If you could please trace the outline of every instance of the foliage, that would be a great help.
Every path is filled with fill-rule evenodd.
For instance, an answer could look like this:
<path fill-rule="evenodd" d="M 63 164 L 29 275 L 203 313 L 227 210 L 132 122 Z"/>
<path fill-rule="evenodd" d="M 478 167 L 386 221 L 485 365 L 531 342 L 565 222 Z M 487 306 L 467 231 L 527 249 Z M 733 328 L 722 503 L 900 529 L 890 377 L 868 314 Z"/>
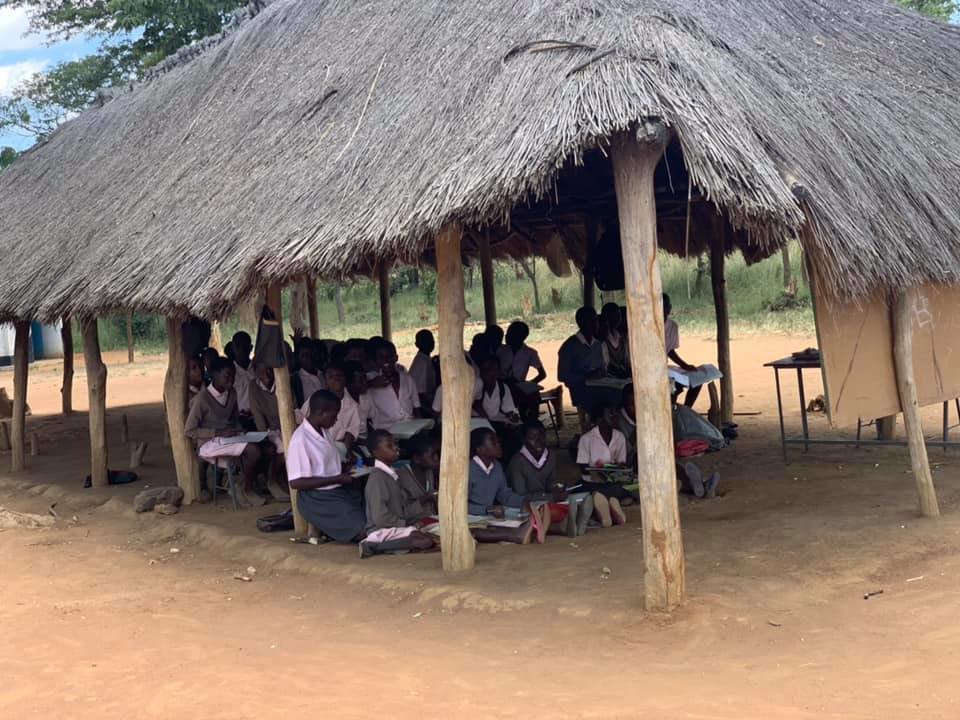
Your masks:
<path fill-rule="evenodd" d="M 0 147 L 0 171 L 1 171 L 13 163 L 19 155 L 14 148 L 5 146 L 6 147 Z"/>
<path fill-rule="evenodd" d="M 906 8 L 914 10 L 920 13 L 939 20 L 945 21 L 949 21 L 956 13 L 960 12 L 960 4 L 955 0 L 897 0 L 898 4 Z"/>
<path fill-rule="evenodd" d="M 0 7 L 27 8 L 31 13 L 31 29 L 48 33 L 53 39 L 64 39 L 84 34 L 104 38 L 96 53 L 78 60 L 60 63 L 46 73 L 36 74 L 22 83 L 7 97 L 0 97 L 0 130 L 13 129 L 42 140 L 67 118 L 88 106 L 98 88 L 116 85 L 135 77 L 183 46 L 219 32 L 231 11 L 246 4 L 246 0 L 0 0 Z"/>
<path fill-rule="evenodd" d="M 42 139 L 46 138 L 57 126 L 71 115 L 82 110 L 91 103 L 98 88 L 118 83 L 124 78 L 124 72 L 108 51 L 77 60 L 59 63 L 46 73 L 37 73 L 16 87 L 9 97 L 0 98 L 0 130 L 11 129 Z"/>

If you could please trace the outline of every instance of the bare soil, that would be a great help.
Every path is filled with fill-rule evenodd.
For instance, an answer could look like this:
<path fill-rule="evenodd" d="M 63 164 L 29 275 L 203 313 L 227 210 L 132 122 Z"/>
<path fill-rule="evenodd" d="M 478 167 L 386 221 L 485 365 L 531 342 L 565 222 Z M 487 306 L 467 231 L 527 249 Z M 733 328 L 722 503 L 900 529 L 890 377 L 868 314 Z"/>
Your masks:
<path fill-rule="evenodd" d="M 43 514 L 56 502 L 54 528 L 0 530 L 0 717 L 141 718 L 272 718 L 303 711 L 322 718 L 546 717 L 599 718 L 956 718 L 960 691 L 955 681 L 960 628 L 954 617 L 960 600 L 960 476 L 956 451 L 930 450 L 944 517 L 920 521 L 905 448 L 794 447 L 787 465 L 780 455 L 772 372 L 761 363 L 816 343 L 805 337 L 747 336 L 733 341 L 733 361 L 741 437 L 730 450 L 710 456 L 707 465 L 721 471 L 723 498 L 681 504 L 689 601 L 670 617 L 641 612 L 642 564 L 638 509 L 630 510 L 630 524 L 577 539 L 551 538 L 544 547 L 480 546 L 475 572 L 445 576 L 435 554 L 359 561 L 355 548 L 291 545 L 286 535 L 262 536 L 252 526 L 257 513 L 204 506 L 187 508 L 175 517 L 134 516 L 128 507 L 135 491 L 173 482 L 173 470 L 161 441 L 162 358 L 148 358 L 128 367 L 120 354 L 108 357 L 112 467 L 126 467 L 119 439 L 120 415 L 127 413 L 133 437 L 151 441 L 141 482 L 126 487 L 81 491 L 88 456 L 85 414 L 59 419 L 59 363 L 43 362 L 32 368 L 29 425 L 41 433 L 41 454 L 16 478 L 0 471 L 0 506 Z M 685 338 L 681 353 L 690 361 L 714 358 L 711 338 Z M 851 435 L 816 415 L 811 426 L 815 434 Z M 784 387 L 794 433 L 798 426 L 793 378 Z M 74 393 L 78 410 L 86 406 L 81 364 Z M 557 343 L 542 343 L 543 359 L 553 365 Z M 931 436 L 939 428 L 939 407 L 926 415 Z M 249 584 L 233 578 L 252 565 L 258 570 Z M 819 392 L 819 379 L 808 373 L 808 398 Z M 10 373 L 0 373 L 0 385 L 10 386 Z"/>

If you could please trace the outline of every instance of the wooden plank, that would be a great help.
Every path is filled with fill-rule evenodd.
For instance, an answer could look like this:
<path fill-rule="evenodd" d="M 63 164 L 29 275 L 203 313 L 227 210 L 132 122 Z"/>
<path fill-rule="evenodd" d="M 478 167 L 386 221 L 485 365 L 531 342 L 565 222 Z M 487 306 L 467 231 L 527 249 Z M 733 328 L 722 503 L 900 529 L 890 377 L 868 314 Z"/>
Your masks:
<path fill-rule="evenodd" d="M 310 337 L 315 338 L 319 338 L 319 325 L 315 278 L 308 274 L 305 276 L 306 294 L 307 307 L 309 320 L 309 327 Z"/>
<path fill-rule="evenodd" d="M 96 316 L 81 319 L 89 403 L 89 428 L 91 455 L 91 475 L 93 487 L 104 487 L 109 485 L 108 470 L 108 452 L 106 432 L 106 391 L 107 369 L 102 360 Z"/>
<path fill-rule="evenodd" d="M 938 517 L 940 513 L 927 454 L 920 415 L 913 359 L 913 320 L 917 299 L 916 290 L 900 290 L 895 297 L 892 309 L 893 352 L 897 384 L 908 442 L 912 468 L 918 494 L 920 514 L 925 517 Z"/>
<path fill-rule="evenodd" d="M 457 224 L 450 224 L 441 231 L 436 241 L 439 317 L 439 352 L 444 388 L 444 424 L 442 438 L 439 499 L 442 559 L 443 569 L 450 571 L 461 571 L 473 568 L 475 561 L 475 542 L 469 531 L 467 519 L 468 505 L 469 443 L 473 380 L 473 372 L 465 360 L 463 342 L 464 325 L 467 317 L 465 303 L 463 269 L 461 258 L 462 228 Z"/>
<path fill-rule="evenodd" d="M 685 596 L 685 566 L 678 507 L 670 396 L 668 384 L 662 300 L 662 286 L 657 257 L 656 206 L 654 192 L 654 172 L 666 145 L 668 134 L 663 125 L 647 123 L 641 131 L 642 137 L 625 133 L 615 136 L 611 149 L 625 272 L 629 338 L 637 424 L 637 457 L 640 486 L 644 559 L 644 605 L 649 610 L 670 610 L 681 603 Z"/>
<path fill-rule="evenodd" d="M 133 364 L 135 361 L 135 353 L 133 329 L 133 311 L 129 310 L 126 315 L 126 338 L 127 342 L 128 364 Z"/>
<path fill-rule="evenodd" d="M 191 504 L 199 497 L 200 489 L 199 464 L 192 441 L 185 436 L 185 425 L 189 407 L 189 396 L 187 370 L 188 360 L 185 354 L 183 344 L 182 322 L 179 318 L 166 317 L 166 326 L 168 353 L 168 364 L 164 385 L 164 398 L 166 421 L 170 446 L 173 454 L 178 485 L 184 492 L 184 504 Z"/>
<path fill-rule="evenodd" d="M 11 472 L 17 472 L 24 470 L 25 462 L 26 416 L 29 362 L 30 328 L 30 321 L 18 321 L 14 323 L 15 331 L 13 406 L 10 428 L 11 464 Z"/>

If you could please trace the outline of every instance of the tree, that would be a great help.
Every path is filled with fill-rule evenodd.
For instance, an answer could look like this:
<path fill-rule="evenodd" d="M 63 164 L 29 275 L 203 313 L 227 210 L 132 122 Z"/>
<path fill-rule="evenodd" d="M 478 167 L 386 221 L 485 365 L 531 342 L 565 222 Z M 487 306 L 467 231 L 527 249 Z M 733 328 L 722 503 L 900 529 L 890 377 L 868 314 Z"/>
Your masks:
<path fill-rule="evenodd" d="M 0 130 L 11 129 L 42 140 L 63 121 L 90 104 L 98 88 L 121 84 L 135 78 L 183 46 L 219 32 L 232 11 L 247 4 L 247 0 L 0 0 L 0 7 L 25 8 L 31 12 L 31 29 L 46 33 L 54 39 L 65 39 L 84 34 L 104 38 L 96 53 L 75 61 L 60 63 L 46 73 L 35 75 L 23 82 L 7 97 L 0 97 Z"/>
<path fill-rule="evenodd" d="M 6 146 L 4 147 L 0 147 L 0 172 L 1 172 L 15 161 L 18 156 L 17 151 L 11 147 Z"/>
<path fill-rule="evenodd" d="M 898 4 L 906 8 L 913 10 L 930 17 L 947 22 L 960 10 L 960 4 L 955 0 L 897 0 Z"/>

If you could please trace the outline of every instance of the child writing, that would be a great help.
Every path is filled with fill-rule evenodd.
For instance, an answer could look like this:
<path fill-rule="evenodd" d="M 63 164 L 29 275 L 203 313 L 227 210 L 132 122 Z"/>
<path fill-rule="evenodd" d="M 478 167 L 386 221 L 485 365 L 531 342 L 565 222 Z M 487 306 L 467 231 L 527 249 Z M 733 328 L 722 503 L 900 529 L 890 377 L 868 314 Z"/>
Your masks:
<path fill-rule="evenodd" d="M 611 404 L 601 403 L 594 408 L 592 415 L 597 423 L 594 428 L 580 437 L 576 461 L 581 467 L 583 474 L 582 486 L 593 493 L 595 512 L 603 527 L 608 527 L 612 524 L 623 524 L 627 521 L 619 500 L 630 495 L 622 487 L 614 483 L 594 480 L 594 472 L 602 478 L 602 469 L 607 468 L 617 469 L 626 467 L 627 453 L 627 444 L 624 434 L 615 427 L 617 420 Z"/>

